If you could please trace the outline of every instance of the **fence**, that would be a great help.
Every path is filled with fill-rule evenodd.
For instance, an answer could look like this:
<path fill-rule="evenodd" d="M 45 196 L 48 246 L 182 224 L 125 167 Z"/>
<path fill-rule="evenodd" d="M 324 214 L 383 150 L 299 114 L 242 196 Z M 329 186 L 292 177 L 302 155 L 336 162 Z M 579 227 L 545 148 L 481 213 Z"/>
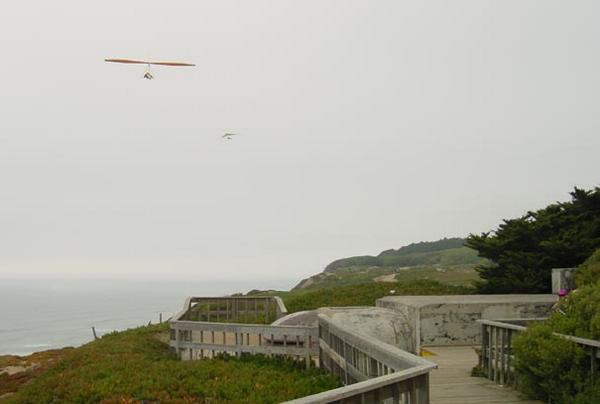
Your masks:
<path fill-rule="evenodd" d="M 287 402 L 295 404 L 336 403 L 382 403 L 429 404 L 429 372 L 438 366 L 430 362 L 371 337 L 357 333 L 331 321 L 328 317 L 319 314 L 318 327 L 230 323 L 235 320 L 253 318 L 264 320 L 285 315 L 287 311 L 279 297 L 254 298 L 240 297 L 214 298 L 194 298 L 187 299 L 183 310 L 170 321 L 171 334 L 170 345 L 182 359 L 196 359 L 211 358 L 220 353 L 227 353 L 239 356 L 244 353 L 288 356 L 305 361 L 307 367 L 314 363 L 340 378 L 346 386 Z M 209 322 L 213 319 L 221 322 Z"/>
<path fill-rule="evenodd" d="M 238 297 L 206 298 L 195 297 L 187 299 L 183 310 L 170 321 L 170 345 L 180 358 L 190 360 L 212 358 L 221 352 L 239 356 L 243 353 L 273 355 L 283 355 L 305 360 L 308 367 L 312 359 L 318 358 L 318 337 L 316 328 L 301 326 L 277 326 L 258 324 L 247 324 L 233 323 L 233 321 L 249 321 L 264 322 L 284 316 L 288 312 L 279 297 Z M 209 322 L 212 319 L 224 322 Z"/>
<path fill-rule="evenodd" d="M 526 324 L 532 321 L 539 321 L 543 319 L 527 319 L 523 320 L 500 320 L 496 321 L 486 320 L 477 320 L 481 325 L 481 349 L 479 366 L 485 376 L 489 379 L 497 383 L 514 387 L 518 387 L 518 381 L 514 371 L 513 363 L 514 359 L 512 347 L 512 341 L 515 335 L 520 332 L 526 330 Z M 567 339 L 574 342 L 586 352 L 590 359 L 590 374 L 593 380 L 596 376 L 598 372 L 598 365 L 600 341 L 591 340 L 562 334 L 554 333 L 559 337 Z"/>
<path fill-rule="evenodd" d="M 191 297 L 186 300 L 183 310 L 174 317 L 175 320 L 230 322 L 256 323 L 269 324 L 277 319 L 287 315 L 287 311 L 281 299 L 277 296 L 269 297 L 239 297 Z"/>
<path fill-rule="evenodd" d="M 346 386 L 318 394 L 291 401 L 287 404 L 338 403 L 397 403 L 424 404 L 429 403 L 429 372 L 438 366 L 435 364 L 371 337 L 357 333 L 332 322 L 328 317 L 319 314 L 319 348 L 320 366 L 339 377 Z"/>

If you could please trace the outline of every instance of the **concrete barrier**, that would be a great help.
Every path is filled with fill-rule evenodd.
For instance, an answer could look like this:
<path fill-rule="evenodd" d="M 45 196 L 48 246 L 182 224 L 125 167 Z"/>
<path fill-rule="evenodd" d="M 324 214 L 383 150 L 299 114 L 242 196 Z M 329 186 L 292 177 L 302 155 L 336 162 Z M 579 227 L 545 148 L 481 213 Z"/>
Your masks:
<path fill-rule="evenodd" d="M 549 315 L 551 307 L 559 298 L 555 295 L 453 295 L 449 296 L 395 296 L 385 297 L 377 300 L 377 306 L 397 311 L 404 317 L 412 332 L 407 334 L 413 338 L 417 353 L 422 346 L 457 345 L 474 345 L 480 343 L 480 327 L 476 320 L 502 318 L 506 319 L 517 318 L 528 318 L 545 317 Z"/>

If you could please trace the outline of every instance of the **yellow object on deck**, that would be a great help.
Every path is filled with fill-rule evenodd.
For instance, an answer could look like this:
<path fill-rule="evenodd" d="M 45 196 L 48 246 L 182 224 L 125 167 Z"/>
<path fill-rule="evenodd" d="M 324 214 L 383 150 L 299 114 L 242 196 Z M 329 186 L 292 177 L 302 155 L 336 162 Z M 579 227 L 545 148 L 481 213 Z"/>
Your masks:
<path fill-rule="evenodd" d="M 432 356 L 436 356 L 436 354 L 424 348 L 420 348 L 420 351 L 419 356 L 426 357 Z"/>

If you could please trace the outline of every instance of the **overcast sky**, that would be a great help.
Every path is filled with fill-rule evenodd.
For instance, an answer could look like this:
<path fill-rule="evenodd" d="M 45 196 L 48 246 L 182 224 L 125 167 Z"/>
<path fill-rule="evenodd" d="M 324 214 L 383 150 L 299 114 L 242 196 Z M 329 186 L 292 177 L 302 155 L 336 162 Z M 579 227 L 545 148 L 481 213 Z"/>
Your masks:
<path fill-rule="evenodd" d="M 573 186 L 594 187 L 599 182 L 600 3 L 596 1 L 391 1 L 381 0 L 97 1 L 37 0 L 4 3 L 0 16 L 0 278 L 65 277 L 79 278 L 228 279 L 282 279 L 298 280 L 320 271 L 331 260 L 345 256 L 376 253 L 413 242 L 477 233 L 495 228 L 503 220 L 569 197 Z M 144 66 L 106 64 L 107 57 L 179 60 L 197 63 L 196 68 L 154 68 L 155 81 L 143 80 Z M 241 134 L 229 142 L 220 136 L 227 131 Z"/>

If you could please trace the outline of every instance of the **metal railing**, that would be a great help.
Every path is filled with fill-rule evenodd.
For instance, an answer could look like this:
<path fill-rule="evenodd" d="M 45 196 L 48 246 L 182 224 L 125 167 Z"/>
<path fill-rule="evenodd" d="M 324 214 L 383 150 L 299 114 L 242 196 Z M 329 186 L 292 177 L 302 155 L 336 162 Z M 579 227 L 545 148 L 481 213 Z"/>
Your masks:
<path fill-rule="evenodd" d="M 514 360 L 514 355 L 512 346 L 512 342 L 515 335 L 526 330 L 525 325 L 533 321 L 540 321 L 544 319 L 523 319 L 519 320 L 477 320 L 481 325 L 481 348 L 479 366 L 483 374 L 489 379 L 499 384 L 511 386 L 515 388 L 518 387 L 518 379 L 515 373 L 513 364 Z M 584 350 L 590 359 L 590 375 L 593 380 L 598 373 L 598 363 L 600 351 L 600 341 L 591 340 L 557 333 L 553 333 L 557 336 L 572 341 Z"/>
<path fill-rule="evenodd" d="M 319 348 L 320 366 L 336 376 L 347 386 L 291 401 L 287 404 L 340 403 L 380 403 L 425 404 L 429 403 L 429 372 L 438 366 L 435 364 L 371 337 L 355 332 L 335 323 L 321 313 L 319 317 Z"/>

